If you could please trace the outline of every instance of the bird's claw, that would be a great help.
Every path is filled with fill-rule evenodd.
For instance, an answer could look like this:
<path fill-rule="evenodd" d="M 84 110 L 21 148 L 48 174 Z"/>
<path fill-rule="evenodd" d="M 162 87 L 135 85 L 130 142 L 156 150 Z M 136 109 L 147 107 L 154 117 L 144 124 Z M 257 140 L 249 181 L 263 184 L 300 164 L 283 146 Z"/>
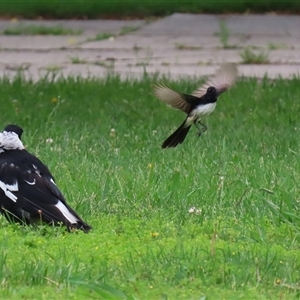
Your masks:
<path fill-rule="evenodd" d="M 198 131 L 197 135 L 199 138 L 202 134 L 203 133 L 208 129 L 206 128 L 202 127 L 204 128 L 202 128 Z"/>

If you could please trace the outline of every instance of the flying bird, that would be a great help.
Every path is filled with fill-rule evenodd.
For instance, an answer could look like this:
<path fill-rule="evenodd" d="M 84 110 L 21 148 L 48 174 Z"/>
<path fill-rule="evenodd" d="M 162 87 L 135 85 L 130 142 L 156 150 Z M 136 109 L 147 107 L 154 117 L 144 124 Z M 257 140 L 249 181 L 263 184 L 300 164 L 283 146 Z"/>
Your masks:
<path fill-rule="evenodd" d="M 65 199 L 55 182 L 54 178 L 47 167 L 36 157 L 25 150 L 24 146 L 21 140 L 21 136 L 23 132 L 22 128 L 16 125 L 8 125 L 0 135 L 0 211 L 6 218 L 10 222 L 17 222 L 23 224 L 33 224 L 40 221 L 50 224 L 58 225 L 61 224 L 66 226 L 69 231 L 73 229 L 80 229 L 87 233 L 92 227 L 83 221 L 75 211 L 67 204 Z"/>
<path fill-rule="evenodd" d="M 215 109 L 218 96 L 229 88 L 235 83 L 237 75 L 237 69 L 234 64 L 227 63 L 222 65 L 215 75 L 191 94 L 191 95 L 182 93 L 175 91 L 163 84 L 156 84 L 154 87 L 154 93 L 160 100 L 173 107 L 181 110 L 187 114 L 186 118 L 176 131 L 169 136 L 162 144 L 162 148 L 175 147 L 184 141 L 193 123 L 197 127 L 199 136 L 208 129 L 201 121 L 204 117 L 212 113 Z M 202 125 L 199 129 L 198 124 Z"/>

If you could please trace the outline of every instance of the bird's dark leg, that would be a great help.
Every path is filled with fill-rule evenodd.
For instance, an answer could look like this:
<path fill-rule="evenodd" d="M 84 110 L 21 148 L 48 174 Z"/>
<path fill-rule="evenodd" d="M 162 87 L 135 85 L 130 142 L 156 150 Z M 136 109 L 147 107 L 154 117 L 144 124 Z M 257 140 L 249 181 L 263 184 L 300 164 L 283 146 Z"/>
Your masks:
<path fill-rule="evenodd" d="M 202 126 L 201 131 L 204 132 L 207 130 L 207 126 L 205 124 L 201 123 L 200 119 L 198 122 L 201 126 Z"/>
<path fill-rule="evenodd" d="M 197 120 L 199 121 L 195 122 L 194 123 L 198 130 L 197 136 L 200 137 L 202 133 L 206 131 L 207 130 L 207 126 L 202 123 L 201 124 L 201 120 Z M 197 125 L 198 122 L 199 124 L 203 127 L 199 128 Z"/>
<path fill-rule="evenodd" d="M 42 210 L 38 210 L 37 212 L 38 212 L 40 220 L 39 219 L 41 225 L 42 223 Z"/>

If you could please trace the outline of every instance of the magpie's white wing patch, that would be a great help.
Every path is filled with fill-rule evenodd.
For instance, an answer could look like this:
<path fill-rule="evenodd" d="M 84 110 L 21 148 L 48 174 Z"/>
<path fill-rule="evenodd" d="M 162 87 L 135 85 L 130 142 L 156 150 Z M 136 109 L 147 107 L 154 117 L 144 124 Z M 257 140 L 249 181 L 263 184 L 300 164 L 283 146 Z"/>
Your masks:
<path fill-rule="evenodd" d="M 37 175 L 41 177 L 40 170 L 38 169 L 36 165 L 32 164 L 33 170 L 34 168 L 33 172 L 37 174 Z M 32 173 L 32 170 L 31 171 Z"/>
<path fill-rule="evenodd" d="M 8 184 L 0 180 L 0 187 L 3 191 L 4 193 L 8 198 L 14 202 L 16 202 L 18 198 L 11 192 L 15 192 L 18 191 L 18 183 L 16 180 L 14 184 Z"/>
<path fill-rule="evenodd" d="M 55 205 L 68 221 L 72 224 L 76 224 L 78 220 L 78 218 L 76 218 L 64 204 L 60 201 L 57 201 L 59 202 Z"/>
<path fill-rule="evenodd" d="M 27 184 L 31 185 L 35 185 L 36 181 L 37 180 L 33 179 L 32 182 L 25 180 L 24 180 Z"/>

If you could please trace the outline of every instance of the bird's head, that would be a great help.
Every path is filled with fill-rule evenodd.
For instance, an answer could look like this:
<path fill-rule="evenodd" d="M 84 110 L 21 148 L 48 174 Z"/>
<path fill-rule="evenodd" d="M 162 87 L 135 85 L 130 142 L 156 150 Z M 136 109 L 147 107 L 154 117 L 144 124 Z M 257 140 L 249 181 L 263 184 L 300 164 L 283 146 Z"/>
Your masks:
<path fill-rule="evenodd" d="M 215 87 L 211 86 L 207 88 L 207 94 L 213 96 L 217 96 L 217 91 Z"/>
<path fill-rule="evenodd" d="M 4 132 L 10 132 L 14 133 L 18 135 L 19 139 L 21 139 L 21 136 L 23 132 L 23 129 L 20 127 L 16 125 L 8 125 L 4 128 Z"/>
<path fill-rule="evenodd" d="M 24 145 L 21 141 L 21 136 L 23 132 L 22 128 L 16 125 L 9 125 L 4 128 L 3 132 L 0 132 L 0 153 L 5 151 L 6 150 L 20 150 L 24 149 Z"/>
<path fill-rule="evenodd" d="M 209 87 L 208 87 L 206 92 L 205 97 L 208 101 L 213 102 L 215 102 L 217 100 L 218 94 L 217 89 L 215 87 L 211 86 Z"/>

